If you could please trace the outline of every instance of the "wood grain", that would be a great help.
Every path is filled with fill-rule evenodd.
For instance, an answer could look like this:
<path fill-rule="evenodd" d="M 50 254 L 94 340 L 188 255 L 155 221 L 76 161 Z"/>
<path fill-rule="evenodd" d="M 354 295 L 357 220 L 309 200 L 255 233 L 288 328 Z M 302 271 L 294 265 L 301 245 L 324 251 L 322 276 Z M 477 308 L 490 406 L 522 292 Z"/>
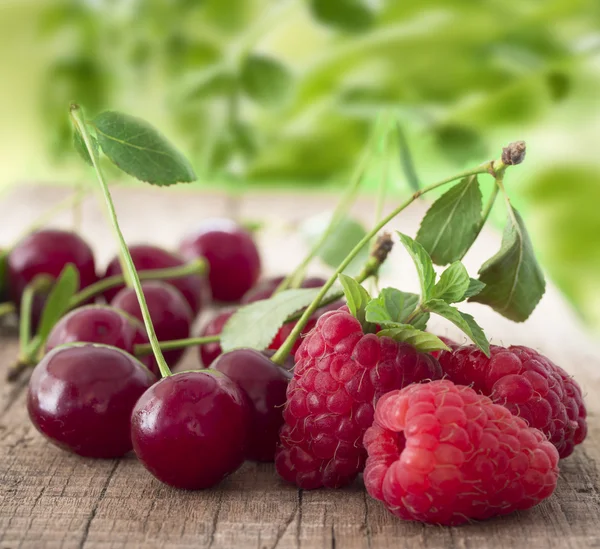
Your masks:
<path fill-rule="evenodd" d="M 523 547 L 530 549 L 600 547 L 600 406 L 596 397 L 600 392 L 600 354 L 597 346 L 552 287 L 529 322 L 516 327 L 477 305 L 474 309 L 488 331 L 505 343 L 526 342 L 543 350 L 574 375 L 587 393 L 590 432 L 587 441 L 568 459 L 561 462 L 561 474 L 556 494 L 533 510 L 490 521 L 450 529 L 398 521 L 367 495 L 360 480 L 344 490 L 303 492 L 278 480 L 272 465 L 248 463 L 213 491 L 187 492 L 171 489 L 154 480 L 131 455 L 121 460 L 90 460 L 71 455 L 48 444 L 29 423 L 26 410 L 26 378 L 14 385 L 0 384 L 0 549 L 84 548 L 89 549 L 153 548 L 359 549 L 365 548 L 450 548 L 471 549 Z M 131 241 L 146 239 L 172 246 L 196 219 L 224 210 L 227 200 L 218 196 L 202 196 L 187 192 L 166 194 L 150 189 L 141 194 L 146 214 L 165 216 L 165 223 L 151 233 L 152 223 L 135 212 L 141 198 L 128 191 L 116 192 L 119 208 L 129 204 L 123 219 L 124 231 Z M 283 257 L 292 264 L 302 249 L 300 240 L 286 231 L 315 207 L 310 199 L 271 194 L 248 197 L 240 206 L 246 216 L 265 219 L 272 228 L 261 235 L 267 272 L 277 272 Z M 4 237 L 8 243 L 28 219 L 33 219 L 61 194 L 56 190 L 23 189 L 0 204 L 0 215 L 11 229 Z M 114 249 L 102 217 L 90 202 L 84 206 L 85 220 L 82 230 L 95 243 L 99 257 L 106 261 Z M 14 332 L 0 333 L 0 381 L 18 351 Z M 407 274 L 408 264 L 402 256 L 392 258 L 393 267 L 386 276 L 394 282 L 397 271 L 408 286 L 416 282 Z M 489 232 L 471 260 L 474 265 L 498 244 L 498 236 Z M 407 231 L 413 230 L 421 210 L 396 225 Z M 184 367 L 195 365 L 196 353 L 188 353 Z M 334 198 L 319 197 L 319 209 Z M 69 217 L 61 217 L 58 224 L 69 225 Z M 452 330 L 441 324 L 440 329 L 454 336 Z M 373 210 L 363 206 L 358 213 Z"/>

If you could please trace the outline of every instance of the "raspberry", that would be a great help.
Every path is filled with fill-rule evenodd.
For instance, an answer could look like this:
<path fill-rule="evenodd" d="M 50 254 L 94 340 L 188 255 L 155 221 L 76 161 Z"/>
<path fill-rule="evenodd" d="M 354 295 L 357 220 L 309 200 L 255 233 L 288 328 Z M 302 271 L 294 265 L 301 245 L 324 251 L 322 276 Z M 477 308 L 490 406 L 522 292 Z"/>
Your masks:
<path fill-rule="evenodd" d="M 424 353 L 419 353 L 411 345 L 371 334 L 365 335 L 358 320 L 343 308 L 323 314 L 314 328 L 303 341 L 295 356 L 296 363 L 294 377 L 288 386 L 287 401 L 284 411 L 285 424 L 280 431 L 280 444 L 276 456 L 276 468 L 281 477 L 305 489 L 314 489 L 322 486 L 336 488 L 351 482 L 363 468 L 366 456 L 362 441 L 365 430 L 372 425 L 375 403 L 379 397 L 390 390 L 403 387 L 413 382 L 441 378 L 441 368 L 436 359 Z"/>
<path fill-rule="evenodd" d="M 443 336 L 438 336 L 438 338 L 444 342 L 449 348 L 453 349 L 460 346 L 458 343 L 451 339 L 447 337 Z M 442 352 L 442 350 L 436 350 L 438 351 L 434 351 L 430 352 L 431 355 L 439 359 L 439 357 Z"/>
<path fill-rule="evenodd" d="M 392 513 L 403 519 L 446 525 L 456 525 L 472 519 L 480 520 L 532 507 L 553 493 L 558 479 L 558 452 L 539 430 L 528 427 L 525 421 L 469 387 L 456 385 L 447 379 L 424 384 L 417 384 L 385 394 L 377 403 L 374 425 L 365 433 L 364 442 L 368 455 L 364 476 L 366 488 L 371 496 L 382 501 Z"/>
<path fill-rule="evenodd" d="M 474 346 L 470 345 L 441 353 L 439 359 L 443 369 L 448 378 L 457 384 L 472 385 L 474 389 L 489 397 L 495 402 L 503 405 L 514 414 L 520 416 L 531 426 L 541 430 L 556 447 L 561 458 L 569 456 L 574 451 L 574 446 L 581 443 L 587 434 L 586 411 L 580 387 L 564 370 L 545 357 L 534 350 L 523 346 L 513 346 L 506 348 L 499 346 L 491 346 L 491 358 L 487 358 L 483 353 Z"/>

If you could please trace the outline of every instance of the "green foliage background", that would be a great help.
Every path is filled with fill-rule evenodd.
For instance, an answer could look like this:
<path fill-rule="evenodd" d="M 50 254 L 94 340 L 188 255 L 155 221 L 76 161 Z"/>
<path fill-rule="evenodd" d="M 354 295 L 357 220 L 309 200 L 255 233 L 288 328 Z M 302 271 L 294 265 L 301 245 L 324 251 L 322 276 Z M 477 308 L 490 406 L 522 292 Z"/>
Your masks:
<path fill-rule="evenodd" d="M 81 176 L 71 151 L 71 133 L 65 107 L 74 99 L 85 106 L 90 116 L 107 107 L 143 116 L 165 131 L 188 154 L 200 176 L 200 185 L 221 185 L 240 190 L 268 184 L 315 190 L 344 183 L 365 141 L 373 119 L 382 109 L 397 118 L 421 182 L 496 156 L 506 142 L 523 138 L 529 145 L 527 162 L 508 177 L 507 187 L 532 228 L 532 237 L 546 269 L 590 324 L 600 328 L 600 217 L 595 213 L 600 201 L 600 159 L 597 148 L 600 125 L 600 3 L 596 0 L 423 0 L 416 2 L 386 0 L 41 0 L 4 0 L 0 5 L 0 66 L 2 77 L 0 115 L 1 186 L 26 178 L 73 181 Z M 400 195 L 410 188 L 402 174 L 399 149 L 394 191 Z M 502 221 L 505 213 L 499 207 L 496 221 Z"/>

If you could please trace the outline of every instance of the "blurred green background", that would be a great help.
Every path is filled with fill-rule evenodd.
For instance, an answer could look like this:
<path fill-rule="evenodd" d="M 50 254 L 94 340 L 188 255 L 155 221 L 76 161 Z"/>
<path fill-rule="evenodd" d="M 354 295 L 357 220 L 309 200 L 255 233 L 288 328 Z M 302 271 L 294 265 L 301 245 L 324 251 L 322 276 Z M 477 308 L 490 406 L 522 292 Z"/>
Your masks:
<path fill-rule="evenodd" d="M 505 143 L 522 138 L 528 142 L 528 160 L 505 182 L 514 201 L 522 208 L 543 266 L 593 328 L 600 329 L 600 158 L 597 151 L 600 133 L 600 2 L 593 0 L 424 0 L 415 2 L 384 0 L 0 0 L 0 131 L 1 187 L 24 180 L 72 183 L 82 176 L 79 161 L 72 153 L 67 107 L 71 99 L 82 103 L 90 115 L 107 107 L 143 116 L 164 131 L 190 156 L 201 178 L 198 184 L 244 191 L 257 186 L 277 185 L 316 191 L 345 183 L 374 119 L 383 110 L 397 119 L 401 133 L 393 192 L 403 194 L 411 189 L 402 167 L 409 149 L 419 179 L 425 182 L 497 156 Z M 500 207 L 493 218 L 500 226 L 504 213 Z M 374 192 L 375 180 L 366 182 L 365 192 Z"/>

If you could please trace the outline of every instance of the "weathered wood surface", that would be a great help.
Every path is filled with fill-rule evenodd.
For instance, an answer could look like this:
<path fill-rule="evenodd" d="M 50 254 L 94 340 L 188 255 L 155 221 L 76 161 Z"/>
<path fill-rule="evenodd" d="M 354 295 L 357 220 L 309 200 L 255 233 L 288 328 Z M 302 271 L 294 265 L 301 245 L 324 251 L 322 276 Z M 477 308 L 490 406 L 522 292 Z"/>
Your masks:
<path fill-rule="evenodd" d="M 339 548 L 527 548 L 531 549 L 600 547 L 600 360 L 599 348 L 582 327 L 557 292 L 551 288 L 529 322 L 517 326 L 478 306 L 471 307 L 495 342 L 530 344 L 547 354 L 576 376 L 587 394 L 590 431 L 587 441 L 568 459 L 562 462 L 557 494 L 535 509 L 488 522 L 455 528 L 432 527 L 398 521 L 367 496 L 360 480 L 345 490 L 303 492 L 279 481 L 271 465 L 248 464 L 215 489 L 203 492 L 183 492 L 166 487 L 148 475 L 133 455 L 120 460 L 88 460 L 62 452 L 44 441 L 28 421 L 26 409 L 26 379 L 13 386 L 0 382 L 0 549 L 86 548 L 91 549 L 150 548 Z M 145 188 L 139 191 L 116 190 L 115 194 L 126 238 L 131 242 L 147 240 L 171 246 L 200 218 L 224 212 L 226 202 L 223 197 Z M 290 269 L 303 249 L 299 240 L 288 229 L 315 209 L 323 209 L 333 200 L 326 197 L 311 199 L 281 194 L 249 195 L 241 205 L 242 215 L 266 221 L 269 228 L 260 235 L 268 274 Z M 65 191 L 26 188 L 7 195 L 0 204 L 0 217 L 3 227 L 0 245 L 7 245 L 31 221 L 61 197 Z M 82 232 L 94 245 L 103 264 L 114 251 L 110 232 L 93 202 L 85 203 Z M 415 286 L 411 265 L 402 253 L 395 251 L 385 279 Z M 498 235 L 486 233 L 466 262 L 472 269 L 498 246 Z M 0 380 L 17 350 L 14 334 L 6 330 L 0 336 Z M 413 232 L 424 205 L 417 206 L 392 227 Z M 70 226 L 70 217 L 66 214 L 57 218 L 58 225 Z M 367 202 L 356 210 L 368 217 L 372 209 Z M 192 351 L 186 357 L 187 366 L 194 366 L 197 355 Z M 452 329 L 439 325 L 440 333 L 456 334 Z"/>

